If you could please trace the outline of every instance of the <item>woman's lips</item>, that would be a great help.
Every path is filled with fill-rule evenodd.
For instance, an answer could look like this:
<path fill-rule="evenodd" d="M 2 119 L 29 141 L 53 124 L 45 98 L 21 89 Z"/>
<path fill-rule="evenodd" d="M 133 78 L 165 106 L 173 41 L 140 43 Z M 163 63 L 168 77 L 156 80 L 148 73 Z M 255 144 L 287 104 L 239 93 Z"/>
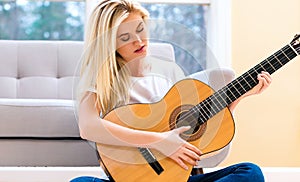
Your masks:
<path fill-rule="evenodd" d="M 141 53 L 145 51 L 144 50 L 145 46 L 141 46 L 141 47 L 133 52 L 137 53 Z"/>

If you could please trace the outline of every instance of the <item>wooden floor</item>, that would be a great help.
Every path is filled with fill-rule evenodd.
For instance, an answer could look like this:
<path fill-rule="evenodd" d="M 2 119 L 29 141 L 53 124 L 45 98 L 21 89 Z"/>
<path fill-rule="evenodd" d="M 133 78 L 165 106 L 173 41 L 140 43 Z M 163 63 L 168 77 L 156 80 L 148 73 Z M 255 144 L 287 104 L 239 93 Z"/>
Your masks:
<path fill-rule="evenodd" d="M 67 182 L 71 179 L 77 176 L 81 176 L 85 175 L 92 176 L 99 176 L 100 171 L 98 167 L 0 167 L 0 182 L 49 182 Z M 266 168 L 262 168 L 264 175 L 265 173 L 266 182 L 300 182 L 300 168 L 284 167 L 276 168 L 268 167 Z M 210 169 L 204 169 L 204 172 L 208 172 L 219 169 L 217 168 Z"/>

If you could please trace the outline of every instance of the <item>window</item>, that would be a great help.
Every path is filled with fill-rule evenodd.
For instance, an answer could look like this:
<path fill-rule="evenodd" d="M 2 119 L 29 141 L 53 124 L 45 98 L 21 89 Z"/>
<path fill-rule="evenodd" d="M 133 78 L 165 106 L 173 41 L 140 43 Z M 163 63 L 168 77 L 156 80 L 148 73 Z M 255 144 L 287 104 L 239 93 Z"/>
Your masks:
<path fill-rule="evenodd" d="M 12 0 L 8 1 L 0 1 L 0 39 L 21 40 L 83 40 L 85 13 L 85 2 L 59 1 L 60 2 L 48 1 L 40 1 L 18 0 Z"/>
<path fill-rule="evenodd" d="M 204 5 L 182 4 L 172 4 L 160 3 L 158 4 L 142 3 L 143 7 L 144 7 L 148 10 L 150 14 L 149 27 L 150 37 L 150 41 L 157 42 L 166 42 L 172 44 L 175 50 L 176 62 L 182 67 L 186 74 L 196 73 L 194 72 L 200 71 L 206 68 L 206 48 L 206 40 L 207 28 L 206 19 L 208 6 Z"/>
<path fill-rule="evenodd" d="M 151 32 L 151 41 L 167 42 L 172 44 L 175 48 L 176 60 L 179 65 L 184 69 L 187 74 L 213 67 L 230 66 L 231 60 L 231 43 L 230 0 L 188 0 L 184 1 L 180 0 L 139 0 L 148 10 L 151 14 L 152 21 Z M 43 0 L 38 1 L 22 0 L 8 0 L 4 1 L 0 1 L 0 39 L 25 40 L 83 40 L 84 28 L 84 23 L 92 8 L 98 0 Z"/>

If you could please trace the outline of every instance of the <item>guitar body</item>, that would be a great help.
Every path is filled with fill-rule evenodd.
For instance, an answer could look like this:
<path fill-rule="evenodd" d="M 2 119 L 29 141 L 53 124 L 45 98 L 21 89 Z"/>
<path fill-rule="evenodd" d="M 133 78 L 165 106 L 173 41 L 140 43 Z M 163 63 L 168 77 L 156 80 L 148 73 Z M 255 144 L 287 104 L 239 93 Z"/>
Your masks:
<path fill-rule="evenodd" d="M 226 107 L 200 126 L 197 126 L 193 123 L 179 122 L 178 118 L 192 107 L 196 105 L 214 93 L 210 87 L 200 81 L 192 79 L 186 79 L 176 83 L 163 98 L 159 102 L 147 104 L 133 104 L 120 107 L 112 111 L 105 116 L 106 119 L 119 125 L 133 129 L 160 132 L 169 131 L 180 126 L 190 124 L 192 130 L 181 137 L 187 140 L 187 141 L 197 147 L 205 154 L 216 151 L 226 146 L 232 139 L 235 131 L 233 118 L 228 108 Z M 193 166 L 189 166 L 189 170 L 185 170 L 169 158 L 152 149 L 150 149 L 164 170 L 160 175 L 156 174 L 143 157 L 137 148 L 113 146 L 109 145 L 97 144 L 97 148 L 102 161 L 108 171 L 116 182 L 150 182 L 174 181 L 175 180 L 181 182 L 187 181 L 190 175 Z"/>

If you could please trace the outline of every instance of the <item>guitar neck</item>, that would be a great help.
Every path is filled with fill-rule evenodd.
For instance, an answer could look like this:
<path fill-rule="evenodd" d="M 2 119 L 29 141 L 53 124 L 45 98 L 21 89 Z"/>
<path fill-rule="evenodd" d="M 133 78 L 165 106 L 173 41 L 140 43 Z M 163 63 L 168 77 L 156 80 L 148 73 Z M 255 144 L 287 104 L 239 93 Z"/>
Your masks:
<path fill-rule="evenodd" d="M 197 111 L 201 112 L 200 122 L 204 123 L 205 122 L 226 107 L 236 100 L 248 91 L 250 90 L 258 84 L 257 75 L 263 71 L 265 71 L 272 74 L 298 55 L 300 54 L 296 51 L 290 43 L 281 49 L 249 70 L 231 82 L 197 105 L 195 106 Z"/>
<path fill-rule="evenodd" d="M 263 71 L 270 73 L 268 74 L 272 74 L 278 70 L 298 55 L 294 48 L 288 44 L 281 49 L 249 70 L 230 83 L 218 92 L 219 95 L 220 93 L 225 100 L 226 98 L 226 106 L 227 106 L 258 84 L 257 75 Z"/>

